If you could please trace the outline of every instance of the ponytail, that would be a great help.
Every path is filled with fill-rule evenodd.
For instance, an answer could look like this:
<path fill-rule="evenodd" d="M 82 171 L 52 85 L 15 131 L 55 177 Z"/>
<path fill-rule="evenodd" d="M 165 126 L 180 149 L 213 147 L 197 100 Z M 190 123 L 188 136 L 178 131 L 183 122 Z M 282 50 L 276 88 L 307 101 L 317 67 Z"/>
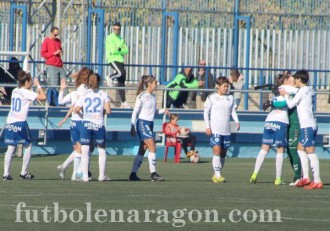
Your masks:
<path fill-rule="evenodd" d="M 151 75 L 143 75 L 138 85 L 137 94 L 138 95 L 144 90 L 144 86 L 147 87 L 148 87 L 148 84 L 155 80 L 155 77 Z"/>
<path fill-rule="evenodd" d="M 76 87 L 78 87 L 82 84 L 84 84 L 88 85 L 89 77 L 93 72 L 94 71 L 86 67 L 82 67 L 84 68 L 81 68 L 77 75 L 76 80 L 75 78 Z"/>
<path fill-rule="evenodd" d="M 32 79 L 31 75 L 22 70 L 21 69 L 18 73 L 18 79 L 19 87 L 20 87 L 24 86 L 27 81 L 31 81 Z"/>

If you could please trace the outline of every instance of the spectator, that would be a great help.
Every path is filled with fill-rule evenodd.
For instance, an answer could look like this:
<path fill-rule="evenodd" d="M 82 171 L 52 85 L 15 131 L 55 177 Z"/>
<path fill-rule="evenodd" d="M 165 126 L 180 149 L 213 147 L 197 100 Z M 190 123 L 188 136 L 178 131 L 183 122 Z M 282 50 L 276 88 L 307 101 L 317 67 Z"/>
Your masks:
<path fill-rule="evenodd" d="M 16 84 L 17 82 L 18 74 L 19 70 L 22 70 L 20 66 L 16 57 L 13 57 L 10 59 L 8 73 L 6 73 L 1 68 L 0 81 L 1 83 Z M 11 96 L 13 91 L 15 87 L 10 87 L 8 86 L 4 87 L 5 93 L 3 96 L 5 100 L 4 102 L 10 102 Z"/>
<path fill-rule="evenodd" d="M 209 72 L 208 73 L 208 77 L 207 82 L 205 77 L 206 75 L 206 68 L 200 68 L 198 74 L 198 81 L 202 82 L 201 83 L 201 86 L 198 88 L 205 89 L 214 89 L 214 79 L 213 75 Z M 207 97 L 210 92 L 204 91 L 203 90 L 198 92 L 197 91 L 196 100 L 196 108 L 199 109 L 203 109 L 204 107 L 204 103 Z M 204 60 L 200 60 L 199 62 L 199 66 L 206 66 L 206 61 Z"/>
<path fill-rule="evenodd" d="M 244 83 L 244 79 L 242 74 L 236 69 L 231 69 L 230 72 L 229 83 L 230 81 L 230 89 L 233 90 L 242 90 Z M 233 94 L 236 105 L 238 107 L 240 103 L 241 99 L 242 92 L 234 92 Z"/>
<path fill-rule="evenodd" d="M 195 79 L 192 73 L 192 68 L 188 67 L 190 68 L 184 68 L 182 72 L 178 73 L 172 81 L 165 87 L 170 88 L 175 88 L 180 89 L 185 88 L 196 89 L 202 84 L 196 79 Z M 186 102 L 187 101 L 188 93 L 187 91 L 173 90 L 167 92 L 167 96 L 166 108 L 170 108 L 172 104 L 175 108 L 183 108 L 183 106 Z"/>
<path fill-rule="evenodd" d="M 50 31 L 50 35 L 43 41 L 41 49 L 41 55 L 46 61 L 47 74 L 48 84 L 52 85 L 53 86 L 59 86 L 61 82 L 65 83 L 66 81 L 66 74 L 63 67 L 63 63 L 62 58 L 63 52 L 61 42 L 62 41 L 58 38 L 59 34 L 59 28 L 55 26 L 53 26 Z M 49 102 L 49 99 L 48 102 L 50 105 L 55 106 L 56 102 Z M 48 90 L 47 95 L 48 94 L 50 94 L 48 92 L 53 92 Z M 47 97 L 50 98 L 52 97 Z"/>
<path fill-rule="evenodd" d="M 106 77 L 106 80 L 109 87 L 113 87 L 113 82 L 116 78 L 119 87 L 125 87 L 126 75 L 126 71 L 124 68 L 124 55 L 128 54 L 128 48 L 123 38 L 120 36 L 121 26 L 118 22 L 113 25 L 113 32 L 107 36 L 106 41 L 106 57 L 110 65 L 115 71 L 114 73 Z M 125 89 L 118 90 L 121 102 L 121 108 L 131 108 L 126 101 Z"/>
<path fill-rule="evenodd" d="M 166 134 L 169 134 L 173 136 L 176 136 L 179 141 L 181 142 L 182 146 L 187 158 L 188 158 L 193 155 L 198 153 L 198 151 L 195 151 L 196 141 L 196 136 L 191 133 L 190 129 L 182 127 L 180 127 L 177 123 L 179 119 L 179 116 L 175 114 L 170 114 L 170 121 L 166 126 L 165 128 Z M 187 146 L 189 142 L 190 144 L 190 151 L 188 151 L 188 147 Z M 172 137 L 168 137 L 168 139 L 175 139 Z M 182 130 L 184 130 L 184 134 L 182 134 Z"/>

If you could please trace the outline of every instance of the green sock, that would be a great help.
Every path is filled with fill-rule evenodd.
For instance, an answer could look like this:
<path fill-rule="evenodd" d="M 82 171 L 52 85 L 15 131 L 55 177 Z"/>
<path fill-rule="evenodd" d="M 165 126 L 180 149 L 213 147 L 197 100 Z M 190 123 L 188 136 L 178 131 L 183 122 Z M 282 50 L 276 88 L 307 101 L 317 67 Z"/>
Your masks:
<path fill-rule="evenodd" d="M 299 156 L 297 152 L 297 148 L 295 147 L 289 147 L 288 151 L 287 149 L 288 154 L 290 157 L 290 161 L 292 168 L 294 172 L 294 178 L 296 179 L 300 179 L 301 177 L 301 165 Z"/>

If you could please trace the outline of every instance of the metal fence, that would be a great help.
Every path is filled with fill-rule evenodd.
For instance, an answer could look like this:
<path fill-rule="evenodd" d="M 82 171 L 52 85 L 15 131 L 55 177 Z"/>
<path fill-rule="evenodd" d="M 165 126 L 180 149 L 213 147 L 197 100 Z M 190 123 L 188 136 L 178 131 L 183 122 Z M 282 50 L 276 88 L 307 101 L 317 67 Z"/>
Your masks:
<path fill-rule="evenodd" d="M 181 67 L 188 65 L 192 66 L 197 65 L 199 59 L 205 58 L 215 76 L 228 75 L 229 69 L 233 64 L 234 50 L 234 19 L 236 14 L 248 16 L 251 22 L 250 30 L 244 20 L 238 20 L 238 59 L 237 66 L 242 69 L 249 82 L 249 86 L 271 82 L 280 69 L 298 69 L 302 68 L 313 70 L 317 78 L 312 78 L 318 83 L 312 83 L 320 88 L 325 88 L 329 85 L 330 55 L 330 18 L 329 13 L 330 1 L 314 0 L 288 0 L 284 1 L 274 0 L 267 1 L 259 0 L 240 0 L 238 10 L 235 7 L 235 1 L 215 0 L 192 0 L 174 1 L 145 0 L 87 1 L 82 0 L 58 1 L 49 0 L 39 1 L 0 1 L 0 13 L 1 17 L 0 28 L 0 50 L 7 50 L 11 42 L 13 51 L 22 51 L 23 25 L 23 18 L 21 9 L 15 9 L 13 13 L 15 22 L 10 22 L 10 4 L 27 5 L 28 22 L 27 43 L 31 58 L 35 63 L 32 69 L 33 75 L 42 75 L 44 67 L 40 55 L 40 49 L 43 39 L 48 35 L 50 26 L 59 24 L 61 31 L 61 36 L 64 52 L 64 59 L 68 73 L 81 67 L 88 60 L 99 65 L 92 65 L 93 69 L 101 67 L 104 76 L 112 71 L 107 65 L 99 66 L 106 63 L 105 58 L 100 63 L 98 57 L 103 44 L 98 43 L 99 31 L 104 29 L 106 35 L 110 33 L 112 22 L 121 21 L 123 26 L 121 34 L 125 39 L 129 47 L 130 51 L 126 59 L 128 66 L 128 80 L 135 83 L 142 74 L 151 72 L 158 77 L 165 65 L 172 65 L 173 56 L 177 58 L 177 63 L 170 67 L 166 68 L 164 80 L 170 80 Z M 92 14 L 89 19 L 89 9 L 100 9 L 104 11 L 104 25 L 99 25 L 99 16 Z M 175 21 L 172 16 L 165 16 L 165 35 L 164 30 L 163 12 L 178 12 L 179 20 Z M 13 34 L 7 34 L 13 23 Z M 163 51 L 165 55 L 165 62 L 161 62 Z M 176 23 L 180 24 L 177 32 L 174 27 Z M 164 50 L 162 46 L 162 40 L 166 40 Z M 9 57 L 0 56 L 1 61 Z M 178 40 L 173 40 L 176 33 Z M 88 29 L 88 21 L 92 23 Z"/>
<path fill-rule="evenodd" d="M 180 14 L 180 26 L 185 27 L 214 27 L 233 28 L 235 5 L 236 1 L 220 0 L 147 0 L 62 0 L 58 1 L 48 0 L 19 0 L 15 1 L 1 0 L 1 14 L 9 14 L 8 5 L 12 2 L 19 4 L 29 4 L 31 20 L 35 23 L 48 23 L 50 18 L 55 19 L 55 8 L 59 6 L 56 2 L 59 2 L 61 9 L 68 9 L 67 18 L 62 20 L 66 25 L 75 24 L 76 19 L 78 14 L 82 13 L 88 6 L 105 9 L 106 13 L 107 24 L 116 21 L 120 21 L 123 25 L 130 26 L 161 26 L 162 22 L 161 17 L 161 12 L 165 10 L 179 12 Z M 239 0 L 239 11 L 241 15 L 247 15 L 252 17 L 252 27 L 260 29 L 279 29 L 328 30 L 330 26 L 329 12 L 330 2 L 325 0 Z"/>

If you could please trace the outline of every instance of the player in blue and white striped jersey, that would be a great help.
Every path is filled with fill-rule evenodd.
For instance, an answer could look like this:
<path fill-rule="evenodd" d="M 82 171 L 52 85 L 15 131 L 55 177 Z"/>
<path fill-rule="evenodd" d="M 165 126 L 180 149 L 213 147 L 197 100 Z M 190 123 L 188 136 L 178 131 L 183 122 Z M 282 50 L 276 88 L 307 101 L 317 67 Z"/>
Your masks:
<path fill-rule="evenodd" d="M 144 155 L 147 149 L 149 150 L 148 156 L 149 168 L 151 175 L 151 181 L 161 181 L 165 179 L 156 173 L 156 148 L 153 135 L 153 124 L 155 113 L 158 111 L 159 114 L 168 113 L 167 109 L 156 110 L 156 104 L 157 102 L 156 97 L 153 93 L 157 87 L 157 81 L 155 77 L 151 75 L 143 75 L 138 87 L 138 91 L 134 108 L 131 119 L 131 135 L 135 136 L 136 132 L 138 133 L 140 140 L 140 144 L 138 152 L 136 156 L 133 164 L 131 173 L 128 180 L 135 181 L 139 181 L 140 179 L 136 174 L 142 163 Z M 146 89 L 144 92 L 143 90 L 145 85 Z"/>
<path fill-rule="evenodd" d="M 230 137 L 231 133 L 230 126 L 230 117 L 231 115 L 236 124 L 237 130 L 239 130 L 240 126 L 238 118 L 236 112 L 236 104 L 232 95 L 227 94 L 229 86 L 229 80 L 225 77 L 218 77 L 215 82 L 217 90 L 217 92 L 210 95 L 207 98 L 204 105 L 204 118 L 206 129 L 206 133 L 210 138 L 210 145 L 213 149 L 213 156 L 212 165 L 214 170 L 214 174 L 211 180 L 215 183 L 220 183 L 225 182 L 225 178 L 221 176 L 221 171 L 224 166 L 226 153 L 231 144 L 231 140 Z"/>

